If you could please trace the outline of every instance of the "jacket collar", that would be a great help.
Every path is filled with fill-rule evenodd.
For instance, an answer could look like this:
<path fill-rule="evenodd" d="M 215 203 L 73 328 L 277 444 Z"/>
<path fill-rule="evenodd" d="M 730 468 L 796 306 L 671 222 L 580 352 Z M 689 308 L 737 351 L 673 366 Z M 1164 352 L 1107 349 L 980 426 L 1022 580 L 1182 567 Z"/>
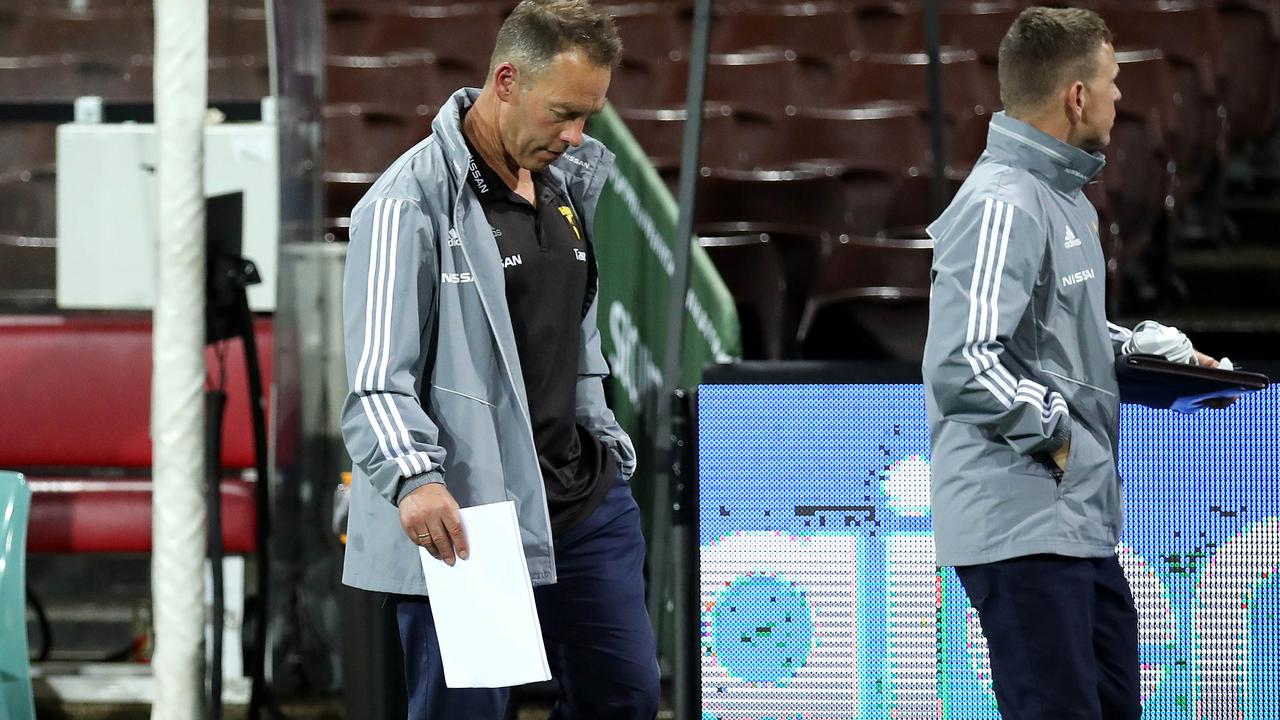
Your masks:
<path fill-rule="evenodd" d="M 599 197 L 614 162 L 614 155 L 599 142 L 585 136 L 583 142 L 578 148 L 571 148 L 545 170 L 547 175 L 577 203 L 589 231 Z M 474 104 L 480 93 L 480 89 L 462 88 L 453 94 L 433 120 L 432 133 L 441 147 L 455 187 L 461 190 L 466 187 L 466 177 L 469 170 L 471 158 L 461 127 L 462 110 Z"/>
<path fill-rule="evenodd" d="M 993 115 L 989 128 L 987 150 L 996 159 L 1026 168 L 1043 179 L 1052 187 L 1063 193 L 1073 193 L 1079 191 L 1099 173 L 1105 164 L 1105 157 L 1100 153 L 1090 153 L 1062 141 L 1020 120 L 1013 118 L 1001 111 Z"/>

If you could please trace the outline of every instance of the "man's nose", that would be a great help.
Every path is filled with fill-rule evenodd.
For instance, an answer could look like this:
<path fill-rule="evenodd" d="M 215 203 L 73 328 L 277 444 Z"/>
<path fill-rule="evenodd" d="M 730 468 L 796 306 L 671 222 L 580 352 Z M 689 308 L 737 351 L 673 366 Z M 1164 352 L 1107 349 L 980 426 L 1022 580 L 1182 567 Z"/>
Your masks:
<path fill-rule="evenodd" d="M 560 139 L 564 142 L 573 147 L 577 147 L 582 144 L 585 125 L 585 119 L 580 119 L 572 122 L 560 135 Z"/>

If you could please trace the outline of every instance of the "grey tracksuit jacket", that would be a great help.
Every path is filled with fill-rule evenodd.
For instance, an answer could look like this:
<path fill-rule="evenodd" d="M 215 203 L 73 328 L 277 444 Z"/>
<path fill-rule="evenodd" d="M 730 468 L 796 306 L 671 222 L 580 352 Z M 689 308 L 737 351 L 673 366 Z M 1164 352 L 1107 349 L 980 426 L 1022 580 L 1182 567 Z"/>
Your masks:
<path fill-rule="evenodd" d="M 938 564 L 969 565 L 1040 553 L 1096 558 L 1113 553 L 1122 525 L 1122 495 L 1116 463 L 1119 400 L 1113 362 L 1129 331 L 1108 323 L 1105 313 L 1105 262 L 1099 238 L 1097 213 L 1081 190 L 1103 167 L 1104 159 L 1062 142 L 1000 112 L 991 121 L 987 149 L 949 207 L 928 229 L 935 243 L 929 321 L 923 367 L 932 449 L 932 508 Z M 1056 473 L 1050 454 L 1070 440 L 1066 473 Z"/>
<path fill-rule="evenodd" d="M 460 110 L 474 102 L 479 91 L 465 88 L 455 93 L 433 121 L 432 134 L 396 160 L 353 209 L 344 287 L 344 329 L 349 391 L 342 413 L 342 433 L 354 466 L 343 580 L 348 585 L 374 591 L 408 594 L 426 594 L 418 550 L 400 528 L 397 504 L 407 493 L 427 483 L 444 483 L 461 507 L 514 500 L 530 574 L 535 586 L 555 582 L 555 562 L 544 487 L 533 438 L 519 358 L 506 299 L 501 258 L 484 211 L 465 180 L 471 161 L 460 127 Z M 594 283 L 581 327 L 581 347 L 576 394 L 577 420 L 614 452 L 624 475 L 631 476 L 635 466 L 634 447 L 606 405 L 601 379 L 608 373 L 597 328 L 597 301 Z M 590 239 L 597 202 L 614 158 L 598 141 L 588 139 L 560 159 L 546 171 L 572 201 Z"/>

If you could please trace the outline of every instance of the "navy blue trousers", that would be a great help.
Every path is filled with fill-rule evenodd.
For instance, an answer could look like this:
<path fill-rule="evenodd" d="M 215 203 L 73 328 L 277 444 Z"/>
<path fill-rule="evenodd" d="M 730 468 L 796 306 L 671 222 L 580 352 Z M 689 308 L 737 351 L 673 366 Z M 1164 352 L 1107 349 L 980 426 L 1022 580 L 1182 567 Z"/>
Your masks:
<path fill-rule="evenodd" d="M 1075 558 L 1053 555 L 1034 555 L 981 565 L 956 567 L 957 574 L 979 616 L 989 648 L 992 674 L 998 706 L 1004 720 L 1135 720 L 1141 716 L 1137 616 L 1132 595 L 1117 558 Z"/>
<path fill-rule="evenodd" d="M 558 583 L 535 588 L 535 598 L 551 671 L 560 688 L 560 697 L 549 720 L 653 720 L 660 701 L 660 681 L 655 642 L 645 604 L 643 570 L 645 551 L 639 511 L 626 481 L 620 478 L 595 512 L 554 540 Z M 450 689 L 446 687 L 436 634 L 427 597 L 397 597 L 397 619 L 404 655 L 410 720 L 503 720 L 510 690 L 506 689 Z"/>

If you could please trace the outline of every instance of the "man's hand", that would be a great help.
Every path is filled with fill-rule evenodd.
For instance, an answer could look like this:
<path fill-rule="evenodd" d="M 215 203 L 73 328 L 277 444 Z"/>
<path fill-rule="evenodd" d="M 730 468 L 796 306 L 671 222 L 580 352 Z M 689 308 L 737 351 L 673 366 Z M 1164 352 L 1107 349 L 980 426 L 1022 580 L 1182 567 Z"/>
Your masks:
<path fill-rule="evenodd" d="M 399 515 L 402 528 L 411 541 L 423 547 L 434 557 L 453 567 L 456 557 L 466 560 L 468 556 L 468 547 L 458 505 L 442 483 L 430 483 L 414 490 L 399 503 Z"/>
<path fill-rule="evenodd" d="M 1053 462 L 1065 473 L 1067 468 L 1069 453 L 1072 440 L 1069 438 L 1065 443 L 1052 453 Z"/>
<path fill-rule="evenodd" d="M 1236 397 L 1221 397 L 1204 400 L 1203 406 L 1213 409 L 1223 409 L 1230 406 L 1236 401 Z M 1197 364 L 1202 367 L 1216 368 L 1220 365 L 1219 361 L 1203 353 L 1193 350 Z"/>

